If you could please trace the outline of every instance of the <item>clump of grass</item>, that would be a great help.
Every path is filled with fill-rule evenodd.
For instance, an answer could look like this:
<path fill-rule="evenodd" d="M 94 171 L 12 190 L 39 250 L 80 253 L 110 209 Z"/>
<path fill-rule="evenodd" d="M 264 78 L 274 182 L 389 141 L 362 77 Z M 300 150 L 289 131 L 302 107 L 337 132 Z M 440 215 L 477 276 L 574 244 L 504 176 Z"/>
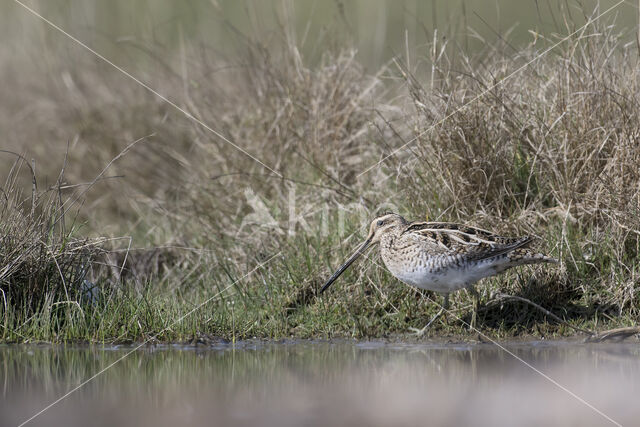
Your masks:
<path fill-rule="evenodd" d="M 5 321 L 2 336 L 6 335 L 17 322 L 24 321 L 41 310 L 50 310 L 57 305 L 68 304 L 81 311 L 80 304 L 83 300 L 87 279 L 92 269 L 92 262 L 101 251 L 101 241 L 79 237 L 75 223 L 66 217 L 72 207 L 69 200 L 62 196 L 59 186 L 42 191 L 38 189 L 35 171 L 32 166 L 28 166 L 33 185 L 31 194 L 26 194 L 16 185 L 17 177 L 24 167 L 24 158 L 14 163 L 0 192 L 0 277 L 0 292 L 2 296 L 1 318 Z M 9 321 L 9 315 L 16 315 Z"/>
<path fill-rule="evenodd" d="M 585 305 L 609 314 L 626 312 L 633 317 L 638 317 L 639 286 L 635 276 L 640 253 L 640 162 L 637 46 L 626 42 L 624 35 L 615 33 L 609 22 L 594 22 L 554 51 L 534 61 L 544 48 L 533 45 L 508 58 L 494 51 L 485 51 L 483 60 L 466 58 L 456 63 L 459 68 L 452 69 L 446 54 L 437 59 L 432 89 L 405 68 L 401 68 L 413 103 L 418 132 L 407 134 L 418 139 L 410 151 L 397 156 L 394 166 L 405 171 L 399 174 L 407 198 L 416 201 L 412 209 L 430 211 L 431 215 L 484 225 L 503 224 L 504 231 L 539 235 L 563 259 L 562 276 L 550 279 L 563 284 L 543 283 L 544 289 L 557 289 L 556 298 L 571 292 Z M 432 130 L 422 131 L 445 117 L 445 121 Z"/>

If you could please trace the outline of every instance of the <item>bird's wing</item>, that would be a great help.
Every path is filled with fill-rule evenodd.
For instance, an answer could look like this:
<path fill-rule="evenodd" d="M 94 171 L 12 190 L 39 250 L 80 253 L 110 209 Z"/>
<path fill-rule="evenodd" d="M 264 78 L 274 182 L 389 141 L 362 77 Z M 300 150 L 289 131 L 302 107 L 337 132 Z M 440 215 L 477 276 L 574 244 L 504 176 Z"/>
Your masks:
<path fill-rule="evenodd" d="M 532 237 L 507 237 L 497 235 L 489 231 L 461 224 L 440 222 L 423 222 L 409 224 L 402 234 L 405 236 L 419 239 L 433 248 L 435 253 L 454 256 L 462 261 L 477 261 L 501 255 L 527 245 L 532 241 Z"/>

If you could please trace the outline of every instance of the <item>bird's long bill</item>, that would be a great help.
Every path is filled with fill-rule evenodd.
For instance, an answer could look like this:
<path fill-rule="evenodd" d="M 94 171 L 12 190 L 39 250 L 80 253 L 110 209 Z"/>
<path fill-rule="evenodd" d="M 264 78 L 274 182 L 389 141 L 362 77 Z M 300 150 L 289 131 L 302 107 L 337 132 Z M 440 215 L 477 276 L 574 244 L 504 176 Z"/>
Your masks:
<path fill-rule="evenodd" d="M 347 260 L 327 281 L 321 289 L 319 293 L 322 293 L 343 273 L 359 256 L 363 254 L 371 242 L 373 236 L 371 236 L 350 256 Z"/>

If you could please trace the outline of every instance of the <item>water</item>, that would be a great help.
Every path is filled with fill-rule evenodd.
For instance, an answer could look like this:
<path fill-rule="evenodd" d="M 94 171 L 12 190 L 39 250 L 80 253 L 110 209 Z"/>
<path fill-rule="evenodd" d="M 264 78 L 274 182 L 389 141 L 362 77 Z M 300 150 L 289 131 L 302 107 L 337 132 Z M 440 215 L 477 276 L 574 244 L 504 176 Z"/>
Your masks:
<path fill-rule="evenodd" d="M 556 425 L 614 425 L 606 416 L 623 425 L 638 425 L 640 421 L 638 398 L 640 387 L 640 345 L 635 341 L 624 344 L 594 344 L 536 342 L 505 344 L 507 348 L 523 360 L 518 360 L 492 344 L 412 344 L 303 342 L 271 344 L 247 342 L 233 346 L 225 344 L 209 347 L 165 346 L 136 350 L 27 425 L 149 425 L 318 426 L 333 425 L 537 425 L 550 423 Z M 18 425 L 81 383 L 129 352 L 128 347 L 1 346 L 0 351 L 0 425 Z M 560 384 L 564 390 L 527 366 L 526 362 Z"/>

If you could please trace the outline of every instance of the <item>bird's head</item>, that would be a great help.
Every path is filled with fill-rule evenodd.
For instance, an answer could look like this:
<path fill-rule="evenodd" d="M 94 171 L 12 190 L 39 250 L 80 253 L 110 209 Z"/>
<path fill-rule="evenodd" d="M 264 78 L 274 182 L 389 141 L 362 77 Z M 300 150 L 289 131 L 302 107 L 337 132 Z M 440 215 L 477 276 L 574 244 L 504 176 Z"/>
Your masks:
<path fill-rule="evenodd" d="M 407 221 L 401 216 L 395 213 L 386 213 L 379 216 L 372 221 L 370 225 L 367 240 L 371 244 L 379 243 L 383 235 L 392 233 L 401 229 L 401 227 L 406 225 Z"/>

